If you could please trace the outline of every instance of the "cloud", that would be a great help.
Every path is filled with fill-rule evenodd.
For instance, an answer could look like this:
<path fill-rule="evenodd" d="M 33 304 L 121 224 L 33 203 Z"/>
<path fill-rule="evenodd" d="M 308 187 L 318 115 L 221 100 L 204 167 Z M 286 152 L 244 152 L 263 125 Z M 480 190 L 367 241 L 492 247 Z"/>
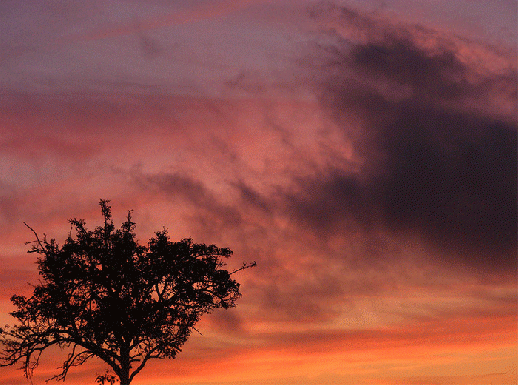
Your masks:
<path fill-rule="evenodd" d="M 216 236 L 224 229 L 235 229 L 243 225 L 243 220 L 240 212 L 236 207 L 224 203 L 201 182 L 194 177 L 179 172 L 173 173 L 169 173 L 145 174 L 138 170 L 134 170 L 132 177 L 135 184 L 139 186 L 141 190 L 160 194 L 164 197 L 172 202 L 184 202 L 190 210 L 183 213 L 195 224 L 191 229 L 197 233 L 193 235 L 203 234 L 206 237 Z"/>
<path fill-rule="evenodd" d="M 462 53 L 470 49 L 469 42 L 403 24 L 394 25 L 385 20 L 375 20 L 350 9 L 328 5 L 311 16 L 322 20 L 333 42 L 318 46 L 314 54 L 320 64 L 314 68 L 322 106 L 342 131 L 344 141 L 352 142 L 357 157 L 361 159 L 360 172 L 333 166 L 318 169 L 312 174 L 294 179 L 293 189 L 282 192 L 289 212 L 301 223 L 321 234 L 337 234 L 354 225 L 369 231 L 382 228 L 394 233 L 417 236 L 446 264 L 493 271 L 516 272 L 516 192 L 517 126 L 512 114 L 504 114 L 505 109 L 488 109 L 489 99 L 496 94 L 503 104 L 516 103 L 516 94 L 502 84 L 516 85 L 517 78 L 511 61 L 497 70 L 490 71 L 492 65 L 468 60 Z M 329 18 L 335 22 L 330 28 Z"/>
<path fill-rule="evenodd" d="M 251 0 L 231 1 L 224 0 L 218 2 L 194 5 L 187 8 L 177 9 L 173 12 L 169 11 L 164 15 L 145 18 L 136 23 L 122 24 L 117 25 L 83 35 L 73 35 L 68 38 L 72 40 L 96 40 L 110 38 L 127 35 L 140 34 L 145 31 L 171 26 L 194 23 L 209 19 L 219 18 L 238 11 L 256 2 Z M 170 6 L 170 2 L 165 5 Z"/>
<path fill-rule="evenodd" d="M 432 365 L 457 355 L 466 363 L 466 348 L 483 362 L 494 346 L 510 346 L 516 334 L 515 248 L 516 220 L 516 77 L 513 63 L 505 51 L 418 26 L 393 22 L 374 15 L 328 4 L 312 10 L 311 19 L 319 32 L 309 36 L 298 11 L 289 22 L 298 23 L 293 45 L 279 45 L 274 34 L 263 40 L 264 31 L 273 27 L 272 8 L 260 10 L 268 25 L 255 19 L 256 8 L 232 17 L 240 29 L 230 29 L 228 34 L 199 34 L 196 28 L 185 30 L 179 39 L 188 47 L 188 70 L 197 78 L 191 53 L 196 51 L 186 36 L 221 53 L 221 76 L 206 72 L 223 91 L 221 97 L 205 97 L 192 87 L 193 96 L 177 96 L 166 83 L 151 87 L 152 78 L 111 75 L 110 66 L 100 65 L 105 81 L 94 84 L 81 74 L 78 83 L 49 83 L 49 93 L 4 91 L 0 109 L 5 133 L 0 186 L 0 223 L 4 265 L 15 263 L 17 267 L 0 269 L 0 299 L 6 303 L 12 287 L 23 291 L 36 274 L 33 255 L 26 255 L 24 242 L 32 238 L 22 222 L 58 238 L 69 232 L 68 218 L 83 217 L 91 228 L 99 222 L 98 198 L 112 199 L 116 223 L 132 208 L 139 237 L 144 243 L 154 231 L 166 225 L 173 239 L 191 235 L 195 241 L 231 247 L 235 254 L 228 262 L 231 267 L 257 259 L 258 267 L 239 273 L 243 294 L 236 310 L 214 313 L 199 323 L 203 338 L 194 333 L 177 364 L 157 363 L 147 369 L 146 375 L 200 374 L 200 358 L 208 381 L 217 373 L 233 384 L 251 370 L 261 378 L 270 374 L 263 367 L 273 367 L 287 376 L 306 371 L 299 383 L 355 383 L 369 361 L 370 384 L 376 381 L 374 367 Z M 167 12 L 163 19 L 143 16 L 142 25 L 122 21 L 111 30 L 105 19 L 75 29 L 78 39 L 129 35 L 125 41 L 150 63 L 169 57 L 167 30 L 156 29 L 174 21 Z M 299 68 L 288 67 L 281 54 L 293 57 L 305 40 L 318 40 Z M 268 52 L 264 62 L 249 59 L 249 32 Z M 93 52 L 114 52 L 108 39 L 84 43 Z M 313 374 L 335 371 L 354 378 L 322 381 Z M 230 35 L 247 40 L 242 53 Z M 279 23 L 279 29 L 292 31 L 293 24 Z M 202 15 L 192 8 L 192 20 L 202 20 Z M 404 354 L 406 360 L 396 362 L 393 355 Z M 237 57 L 244 58 L 243 64 L 232 67 Z M 220 65 L 212 60 L 207 64 L 212 70 Z M 221 41 L 237 50 L 221 49 Z M 117 54 L 113 63 L 127 63 Z M 275 14 L 278 21 L 290 10 Z"/>

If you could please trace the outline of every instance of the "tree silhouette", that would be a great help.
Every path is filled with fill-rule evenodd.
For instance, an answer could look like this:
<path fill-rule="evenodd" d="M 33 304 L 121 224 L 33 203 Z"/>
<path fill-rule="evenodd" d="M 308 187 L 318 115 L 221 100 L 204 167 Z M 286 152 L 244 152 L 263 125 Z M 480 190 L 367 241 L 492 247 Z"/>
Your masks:
<path fill-rule="evenodd" d="M 0 329 L 0 336 L 3 347 L 0 362 L 3 367 L 20 363 L 26 377 L 31 378 L 43 351 L 52 346 L 69 349 L 69 353 L 60 370 L 52 379 L 64 380 L 70 368 L 84 363 L 91 358 L 98 357 L 110 366 L 116 375 L 121 385 L 129 385 L 150 359 L 175 358 L 202 315 L 218 308 L 232 308 L 240 296 L 239 285 L 232 277 L 233 273 L 256 265 L 244 264 L 240 268 L 229 273 L 223 260 L 233 254 L 230 249 L 193 243 L 191 239 L 184 239 L 178 242 L 171 242 L 166 230 L 157 231 L 146 247 L 136 241 L 135 226 L 130 212 L 119 230 L 114 228 L 109 201 L 101 200 L 100 204 L 105 224 L 90 232 L 82 219 L 69 220 L 76 232 L 70 234 L 61 248 L 54 239 L 40 239 L 35 231 L 28 226 L 36 238 L 30 251 L 39 254 L 37 262 L 41 279 L 30 298 L 14 295 L 11 299 L 18 310 L 11 313 L 21 324 Z M 116 379 L 108 374 L 96 377 L 99 383 L 113 383 Z"/>

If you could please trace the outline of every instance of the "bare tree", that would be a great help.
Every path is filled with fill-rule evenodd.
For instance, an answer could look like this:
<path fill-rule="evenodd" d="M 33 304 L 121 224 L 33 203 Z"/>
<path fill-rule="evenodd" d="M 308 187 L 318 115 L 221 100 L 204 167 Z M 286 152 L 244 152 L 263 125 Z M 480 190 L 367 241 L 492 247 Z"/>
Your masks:
<path fill-rule="evenodd" d="M 30 251 L 39 254 L 37 262 L 41 279 L 30 298 L 15 295 L 10 299 L 18 309 L 10 314 L 19 321 L 17 325 L 0 329 L 0 341 L 3 345 L 0 364 L 6 366 L 20 363 L 26 377 L 31 378 L 43 351 L 52 346 L 68 349 L 69 353 L 60 370 L 52 379 L 64 380 L 70 368 L 81 365 L 93 357 L 99 357 L 113 370 L 121 385 L 129 385 L 150 359 L 175 358 L 202 315 L 218 308 L 231 309 L 240 296 L 239 285 L 231 276 L 236 272 L 256 265 L 244 264 L 238 269 L 229 273 L 223 260 L 232 254 L 231 249 L 193 243 L 191 239 L 184 239 L 178 242 L 171 242 L 166 230 L 158 231 L 146 246 L 139 245 L 134 232 L 135 226 L 130 212 L 119 230 L 114 228 L 109 201 L 100 200 L 104 224 L 91 231 L 86 228 L 84 220 L 70 220 L 76 234 L 70 233 L 62 247 L 53 240 L 42 239 L 32 230 L 36 238 Z M 96 377 L 98 382 L 114 383 L 115 377 L 108 374 Z"/>

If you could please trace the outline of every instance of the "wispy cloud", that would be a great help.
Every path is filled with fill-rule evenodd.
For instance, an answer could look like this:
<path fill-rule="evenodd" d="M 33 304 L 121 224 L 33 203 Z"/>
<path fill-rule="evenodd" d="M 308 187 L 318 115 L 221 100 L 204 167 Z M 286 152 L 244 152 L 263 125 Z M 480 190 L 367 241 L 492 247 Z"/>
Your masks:
<path fill-rule="evenodd" d="M 136 19 L 130 24 L 123 23 L 102 29 L 91 33 L 67 36 L 66 40 L 78 41 L 85 40 L 95 40 L 104 39 L 127 35 L 137 35 L 143 32 L 168 26 L 176 26 L 184 24 L 194 23 L 205 20 L 221 18 L 240 10 L 248 6 L 263 1 L 257 0 L 247 0 L 231 1 L 224 0 L 214 2 L 202 3 L 192 6 L 177 9 L 173 12 L 169 11 L 165 15 L 155 16 L 151 18 Z"/>

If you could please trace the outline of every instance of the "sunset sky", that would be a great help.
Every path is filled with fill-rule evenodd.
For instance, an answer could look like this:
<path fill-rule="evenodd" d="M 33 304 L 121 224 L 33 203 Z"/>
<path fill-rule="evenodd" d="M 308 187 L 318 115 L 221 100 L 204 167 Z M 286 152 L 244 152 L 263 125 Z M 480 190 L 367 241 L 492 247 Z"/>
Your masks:
<path fill-rule="evenodd" d="M 236 308 L 204 317 L 176 360 L 151 361 L 135 379 L 134 385 L 487 385 L 510 385 L 518 383 L 517 251 L 517 28 L 516 0 L 272 1 L 250 0 L 82 0 L 3 0 L 0 9 L 0 325 L 13 324 L 11 294 L 29 294 L 38 277 L 34 254 L 25 253 L 33 236 L 23 223 L 60 241 L 70 232 L 69 218 L 84 218 L 91 229 L 102 222 L 98 199 L 110 199 L 117 226 L 132 209 L 139 241 L 145 244 L 154 231 L 167 228 L 174 241 L 191 236 L 196 242 L 232 248 L 231 268 L 256 260 L 258 265 L 237 275 L 243 295 Z M 107 369 L 98 361 L 71 370 L 66 385 L 90 384 Z M 45 354 L 32 382 L 39 385 L 56 373 L 64 354 L 54 350 Z M 21 370 L 0 368 L 0 385 L 28 384 Z"/>

